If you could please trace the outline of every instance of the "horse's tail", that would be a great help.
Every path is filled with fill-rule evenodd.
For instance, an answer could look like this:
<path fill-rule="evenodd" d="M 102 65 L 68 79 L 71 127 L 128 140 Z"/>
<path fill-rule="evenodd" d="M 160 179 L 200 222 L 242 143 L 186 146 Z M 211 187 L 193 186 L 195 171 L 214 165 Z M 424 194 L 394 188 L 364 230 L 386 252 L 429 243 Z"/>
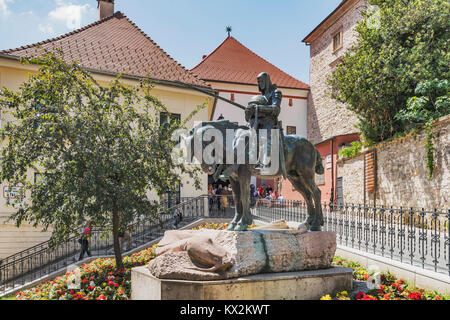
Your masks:
<path fill-rule="evenodd" d="M 315 172 L 320 175 L 324 174 L 325 170 L 323 164 L 322 158 L 319 152 L 316 148 L 314 148 L 316 153 L 316 161 Z"/>

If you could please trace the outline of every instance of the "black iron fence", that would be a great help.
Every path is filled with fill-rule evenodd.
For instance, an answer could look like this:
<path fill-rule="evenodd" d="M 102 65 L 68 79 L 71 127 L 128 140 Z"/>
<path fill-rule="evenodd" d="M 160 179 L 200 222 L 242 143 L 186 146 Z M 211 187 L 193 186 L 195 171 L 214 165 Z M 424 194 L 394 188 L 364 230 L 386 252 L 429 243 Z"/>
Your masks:
<path fill-rule="evenodd" d="M 323 204 L 324 226 L 323 230 L 336 232 L 338 244 L 430 270 L 450 275 L 450 232 L 449 227 L 450 211 L 429 211 L 399 208 L 371 207 L 356 205 L 335 205 Z M 0 295 L 13 289 L 67 267 L 77 261 L 81 249 L 76 236 L 56 248 L 50 248 L 48 241 L 39 245 L 4 259 L 0 266 Z M 223 218 L 232 218 L 235 213 L 235 204 L 232 195 L 204 196 L 196 198 L 183 198 L 180 203 L 161 211 L 158 219 L 140 219 L 129 229 L 130 237 L 127 244 L 127 250 L 132 250 L 140 247 L 163 235 L 165 230 L 173 229 L 175 208 L 182 211 L 184 224 L 206 217 Z M 304 201 L 272 201 L 264 199 L 252 199 L 251 204 L 253 218 L 265 221 L 282 220 L 300 222 L 306 221 L 308 209 Z M 94 230 L 91 237 L 91 256 L 114 255 L 112 237 L 105 237 L 101 230 Z"/>
<path fill-rule="evenodd" d="M 324 231 L 336 231 L 338 244 L 347 247 L 374 254 L 436 272 L 450 274 L 450 211 L 431 211 L 388 207 L 372 207 L 350 204 L 345 205 L 323 204 L 322 208 L 324 219 Z M 257 201 L 252 213 L 254 217 L 268 221 L 281 220 L 304 222 L 307 217 L 307 210 L 306 203 L 299 201 L 271 201 L 262 199 Z"/>

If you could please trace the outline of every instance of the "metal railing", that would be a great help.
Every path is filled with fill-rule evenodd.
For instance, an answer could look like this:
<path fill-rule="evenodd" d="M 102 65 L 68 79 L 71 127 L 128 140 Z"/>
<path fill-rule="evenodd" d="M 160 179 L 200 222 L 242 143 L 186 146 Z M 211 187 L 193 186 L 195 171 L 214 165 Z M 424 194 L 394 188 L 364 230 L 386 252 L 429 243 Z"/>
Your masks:
<path fill-rule="evenodd" d="M 450 211 L 429 211 L 398 208 L 372 207 L 357 205 L 337 205 L 323 204 L 324 230 L 336 232 L 338 244 L 430 270 L 450 275 L 450 233 L 449 227 Z M 46 242 L 2 260 L 0 267 L 0 296 L 8 291 L 67 267 L 77 261 L 80 249 L 77 237 L 73 237 L 54 249 Z M 229 195 L 217 196 L 208 195 L 195 198 L 183 198 L 182 202 L 161 212 L 157 220 L 148 218 L 137 221 L 130 230 L 132 237 L 131 245 L 127 245 L 128 249 L 136 249 L 162 236 L 165 230 L 173 229 L 174 218 L 173 213 L 176 208 L 182 209 L 184 224 L 204 217 L 225 218 L 232 218 L 236 212 L 233 197 Z M 307 207 L 304 201 L 272 201 L 264 199 L 251 199 L 253 218 L 265 221 L 281 220 L 303 222 L 307 217 Z M 102 230 L 93 230 L 91 238 L 91 256 L 114 255 L 112 237 L 104 237 Z"/>
<path fill-rule="evenodd" d="M 78 261 L 81 250 L 81 246 L 78 242 L 79 236 L 75 236 L 68 239 L 62 244 L 56 247 L 50 247 L 50 240 L 40 244 L 6 258 L 1 261 L 0 268 L 0 296 L 5 293 L 57 271 L 63 270 Z M 169 229 L 173 229 L 174 219 L 173 213 L 176 208 L 180 209 L 183 213 L 183 223 L 188 223 L 205 216 L 205 197 L 199 197 L 197 198 L 185 198 L 181 199 L 182 202 L 159 213 L 159 218 L 145 218 L 139 219 L 127 230 L 131 235 L 131 241 L 127 245 L 127 251 L 131 251 L 146 244 L 163 235 L 164 231 Z M 103 230 L 99 229 L 94 229 L 91 234 L 90 251 L 90 255 L 94 257 L 114 255 L 113 240 L 111 235 L 105 236 Z"/>
<path fill-rule="evenodd" d="M 324 219 L 324 231 L 332 231 L 337 233 L 337 244 L 347 247 L 370 253 L 435 272 L 450 274 L 450 210 L 444 211 L 431 211 L 400 208 L 372 207 L 350 204 L 345 205 L 323 204 L 322 208 Z M 281 220 L 304 222 L 307 217 L 307 207 L 305 202 L 299 201 L 272 201 L 261 199 L 256 203 L 252 213 L 254 217 L 268 221 Z"/>

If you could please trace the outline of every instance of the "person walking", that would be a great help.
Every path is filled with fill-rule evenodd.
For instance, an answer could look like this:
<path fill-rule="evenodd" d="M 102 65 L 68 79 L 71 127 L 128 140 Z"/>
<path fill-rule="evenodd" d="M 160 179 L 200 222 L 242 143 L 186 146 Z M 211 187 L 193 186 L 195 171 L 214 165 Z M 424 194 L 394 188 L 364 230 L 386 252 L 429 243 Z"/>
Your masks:
<path fill-rule="evenodd" d="M 174 212 L 174 216 L 175 220 L 174 225 L 173 225 L 175 229 L 178 229 L 178 226 L 181 221 L 182 221 L 183 217 L 182 211 L 178 208 L 176 208 Z"/>
<path fill-rule="evenodd" d="M 83 260 L 83 259 L 86 252 L 90 258 L 91 256 L 91 247 L 90 249 L 91 233 L 90 222 L 86 222 L 84 228 L 83 226 L 82 234 L 79 240 L 78 240 L 81 245 L 81 252 L 79 257 L 79 261 Z"/>

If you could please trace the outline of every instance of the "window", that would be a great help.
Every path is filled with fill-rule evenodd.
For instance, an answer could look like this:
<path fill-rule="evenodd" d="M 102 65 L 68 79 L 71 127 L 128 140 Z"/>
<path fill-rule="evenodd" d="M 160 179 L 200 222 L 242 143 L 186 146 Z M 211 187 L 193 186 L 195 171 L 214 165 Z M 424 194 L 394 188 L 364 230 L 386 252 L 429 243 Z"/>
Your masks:
<path fill-rule="evenodd" d="M 291 97 L 289 100 L 289 107 L 293 107 L 293 100 Z"/>
<path fill-rule="evenodd" d="M 175 121 L 180 122 L 181 120 L 181 115 L 179 114 L 175 114 L 162 112 L 160 116 L 160 122 L 161 126 L 165 125 L 166 124 L 174 123 Z"/>
<path fill-rule="evenodd" d="M 162 112 L 160 115 L 160 125 L 163 129 L 165 128 L 169 134 L 168 130 L 169 128 L 168 127 L 170 124 L 179 123 L 181 122 L 181 115 L 179 114 L 175 114 Z M 181 143 L 181 135 L 178 139 L 178 143 Z"/>
<path fill-rule="evenodd" d="M 296 132 L 296 127 L 294 126 L 287 126 L 287 132 L 286 130 L 287 135 L 294 135 L 298 132 Z"/>
<path fill-rule="evenodd" d="M 340 31 L 339 31 L 333 35 L 333 53 L 337 51 L 343 47 L 343 33 L 341 29 Z"/>
<path fill-rule="evenodd" d="M 234 102 L 235 102 L 235 97 L 234 93 L 231 93 L 230 100 Z"/>
<path fill-rule="evenodd" d="M 40 173 L 35 172 L 34 175 L 34 184 L 37 184 L 38 182 L 42 182 L 43 178 L 43 175 Z"/>
<path fill-rule="evenodd" d="M 316 185 L 321 186 L 321 185 L 325 185 L 325 174 L 320 175 L 316 174 L 315 175 L 315 179 Z M 323 165 L 324 159 L 324 158 L 321 158 L 321 159 Z"/>

